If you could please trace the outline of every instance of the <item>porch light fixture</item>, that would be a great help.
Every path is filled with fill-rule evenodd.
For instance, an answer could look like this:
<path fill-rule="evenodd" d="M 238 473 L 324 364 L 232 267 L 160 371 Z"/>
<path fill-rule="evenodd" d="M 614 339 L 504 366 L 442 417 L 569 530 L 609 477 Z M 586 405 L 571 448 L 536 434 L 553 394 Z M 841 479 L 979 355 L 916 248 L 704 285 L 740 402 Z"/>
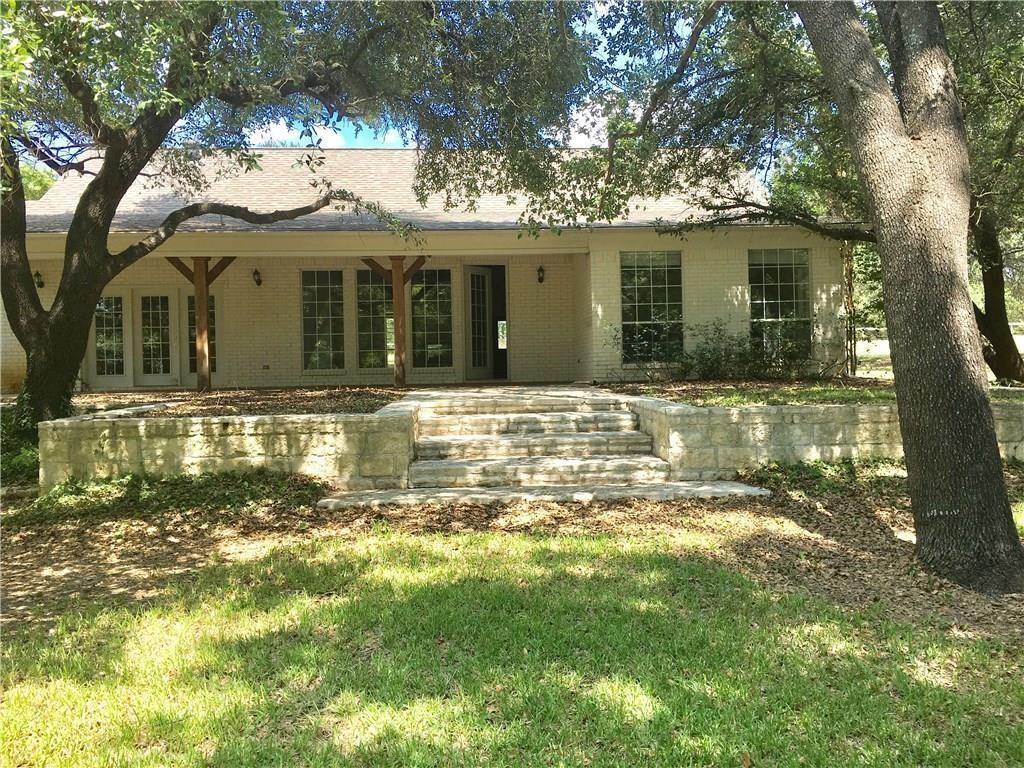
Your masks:
<path fill-rule="evenodd" d="M 43 277 L 39 271 L 35 271 L 33 275 L 34 281 L 35 286 L 40 289 L 44 287 L 45 283 Z"/>
<path fill-rule="evenodd" d="M 543 266 L 539 266 L 537 270 L 537 279 L 538 283 L 543 283 L 545 279 L 545 270 Z"/>
<path fill-rule="evenodd" d="M 262 285 L 262 275 L 258 269 L 254 269 L 252 275 L 254 282 L 257 287 Z"/>

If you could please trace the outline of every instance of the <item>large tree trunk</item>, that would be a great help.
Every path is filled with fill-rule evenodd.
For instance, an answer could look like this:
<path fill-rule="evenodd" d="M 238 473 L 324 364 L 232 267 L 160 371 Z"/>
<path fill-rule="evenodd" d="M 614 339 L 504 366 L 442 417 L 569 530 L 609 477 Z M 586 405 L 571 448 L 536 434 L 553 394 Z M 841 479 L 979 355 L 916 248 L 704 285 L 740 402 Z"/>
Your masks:
<path fill-rule="evenodd" d="M 979 336 L 967 283 L 967 243 L 970 194 L 967 142 L 953 73 L 935 4 L 878 4 L 900 98 L 897 104 L 852 3 L 796 3 L 841 115 L 871 207 L 883 265 L 883 295 L 919 558 L 932 571 L 974 589 L 997 592 L 1024 590 L 1024 554 L 1011 515 L 995 433 Z"/>
<path fill-rule="evenodd" d="M 38 333 L 34 331 L 22 343 L 26 351 L 27 363 L 26 378 L 18 402 L 18 407 L 33 423 L 66 416 L 71 412 L 71 396 L 81 363 L 85 355 L 94 309 L 103 289 L 102 283 L 79 281 L 73 302 L 65 302 L 55 311 L 50 311 L 48 321 Z"/>
<path fill-rule="evenodd" d="M 986 362 L 998 380 L 1024 381 L 1024 361 L 1016 344 L 1008 319 L 1005 297 L 1004 258 L 999 236 L 999 228 L 991 209 L 975 205 L 971 215 L 970 225 L 981 270 L 984 293 L 984 313 L 975 308 L 976 319 L 980 332 L 988 343 L 983 351 Z"/>

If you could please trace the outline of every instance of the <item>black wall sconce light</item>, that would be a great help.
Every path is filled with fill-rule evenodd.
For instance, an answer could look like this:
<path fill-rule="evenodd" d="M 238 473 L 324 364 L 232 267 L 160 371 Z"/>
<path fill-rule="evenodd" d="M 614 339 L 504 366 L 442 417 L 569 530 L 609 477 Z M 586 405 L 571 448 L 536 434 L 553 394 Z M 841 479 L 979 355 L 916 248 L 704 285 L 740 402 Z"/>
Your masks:
<path fill-rule="evenodd" d="M 33 275 L 35 286 L 38 288 L 43 288 L 45 284 L 43 277 L 39 271 L 35 271 Z"/>
<path fill-rule="evenodd" d="M 545 269 L 542 265 L 537 268 L 537 279 L 538 283 L 543 283 L 545 279 Z"/>
<path fill-rule="evenodd" d="M 258 269 L 254 269 L 252 275 L 254 282 L 257 287 L 262 285 L 262 275 Z"/>

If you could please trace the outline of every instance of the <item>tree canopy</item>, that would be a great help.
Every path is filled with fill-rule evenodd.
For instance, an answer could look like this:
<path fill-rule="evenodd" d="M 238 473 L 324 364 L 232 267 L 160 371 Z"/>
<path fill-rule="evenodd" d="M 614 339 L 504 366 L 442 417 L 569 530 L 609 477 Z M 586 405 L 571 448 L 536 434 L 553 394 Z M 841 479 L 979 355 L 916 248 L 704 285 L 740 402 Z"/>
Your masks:
<path fill-rule="evenodd" d="M 487 152 L 502 147 L 503 165 L 515 173 L 523 158 L 549 153 L 589 90 L 594 66 L 593 46 L 586 29 L 587 5 L 571 3 L 527 3 L 139 2 L 17 2 L 4 7 L 2 73 L 5 97 L 0 123 L 3 187 L 2 289 L 4 303 L 13 331 L 28 354 L 28 370 L 21 404 L 30 421 L 62 414 L 85 349 L 92 312 L 104 286 L 123 269 L 161 246 L 189 218 L 215 213 L 261 224 L 299 217 L 331 205 L 368 210 L 400 229 L 402 225 L 372 201 L 362 200 L 318 173 L 317 129 L 349 121 L 368 131 L 396 130 L 430 154 L 452 149 Z M 195 202 L 172 212 L 153 232 L 116 253 L 108 251 L 108 232 L 122 197 L 143 173 L 200 201 L 206 179 L 197 160 L 213 152 L 237 161 L 222 172 L 244 172 L 260 162 L 249 143 L 254 132 L 280 122 L 300 126 L 311 148 L 305 160 L 318 195 L 310 204 L 289 210 L 258 212 L 214 202 Z M 26 246 L 25 178 L 20 171 L 26 159 L 60 173 L 76 170 L 92 174 L 66 236 L 64 267 L 52 307 L 43 308 L 29 270 Z"/>

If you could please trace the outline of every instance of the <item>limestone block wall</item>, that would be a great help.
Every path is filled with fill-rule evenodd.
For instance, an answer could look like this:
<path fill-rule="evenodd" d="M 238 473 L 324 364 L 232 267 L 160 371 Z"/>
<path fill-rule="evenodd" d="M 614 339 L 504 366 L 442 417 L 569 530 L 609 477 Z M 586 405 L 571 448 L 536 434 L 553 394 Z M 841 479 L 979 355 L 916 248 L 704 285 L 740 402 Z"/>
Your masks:
<path fill-rule="evenodd" d="M 846 458 L 902 458 L 902 443 L 896 405 L 832 405 L 719 407 L 705 408 L 676 404 L 653 398 L 630 398 L 627 405 L 639 417 L 640 429 L 652 435 L 655 454 L 671 464 L 672 480 L 730 478 L 740 470 L 771 462 L 788 463 L 817 460 L 830 461 Z M 1005 459 L 1024 460 L 1024 403 L 993 403 L 1000 450 Z"/>
<path fill-rule="evenodd" d="M 396 402 L 372 414 L 282 415 L 270 416 L 143 418 L 112 412 L 40 423 L 40 487 L 43 492 L 72 477 L 81 480 L 114 477 L 133 473 L 161 476 L 261 468 L 308 474 L 349 489 L 406 488 L 417 418 L 417 408 Z"/>

